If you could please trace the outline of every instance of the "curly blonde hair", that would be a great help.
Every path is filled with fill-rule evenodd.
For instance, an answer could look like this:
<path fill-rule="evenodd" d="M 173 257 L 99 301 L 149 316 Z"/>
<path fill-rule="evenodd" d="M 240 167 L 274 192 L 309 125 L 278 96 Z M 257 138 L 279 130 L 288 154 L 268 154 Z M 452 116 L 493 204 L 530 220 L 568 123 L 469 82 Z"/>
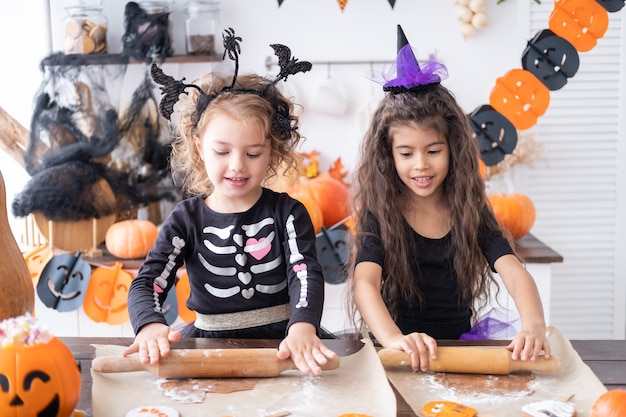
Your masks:
<path fill-rule="evenodd" d="M 240 75 L 234 87 L 228 91 L 223 91 L 232 81 L 231 77 L 218 75 L 209 73 L 195 80 L 194 84 L 201 88 L 207 96 L 215 96 L 198 117 L 197 103 L 201 93 L 195 89 L 188 89 L 187 94 L 182 97 L 178 104 L 177 120 L 173 122 L 174 128 L 170 164 L 174 181 L 185 197 L 198 195 L 206 197 L 212 193 L 214 185 L 210 182 L 195 140 L 201 137 L 206 127 L 216 115 L 225 115 L 247 123 L 257 123 L 265 133 L 265 137 L 271 141 L 271 153 L 266 180 L 276 176 L 283 167 L 287 171 L 296 167 L 297 155 L 296 149 L 302 138 L 298 131 L 299 116 L 295 114 L 296 104 L 282 94 L 278 88 L 263 77 L 255 74 Z M 275 123 L 276 112 L 289 113 L 290 128 L 287 132 Z"/>

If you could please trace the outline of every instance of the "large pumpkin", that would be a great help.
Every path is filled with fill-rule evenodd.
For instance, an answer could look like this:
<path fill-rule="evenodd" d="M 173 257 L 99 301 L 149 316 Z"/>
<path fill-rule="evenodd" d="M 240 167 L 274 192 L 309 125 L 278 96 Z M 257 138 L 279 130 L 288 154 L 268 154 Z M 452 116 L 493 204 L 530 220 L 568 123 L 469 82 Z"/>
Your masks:
<path fill-rule="evenodd" d="M 519 193 L 513 193 L 509 194 L 489 194 L 488 198 L 497 221 L 500 227 L 509 231 L 514 239 L 518 239 L 528 234 L 534 223 L 536 215 L 535 207 L 529 197 Z"/>
<path fill-rule="evenodd" d="M 0 320 L 33 312 L 35 300 L 34 287 L 31 276 L 23 256 L 15 240 L 9 224 L 6 208 L 6 193 L 5 184 L 0 171 L 0 252 L 2 255 L 2 261 L 0 261 L 0 286 L 2 289 L 2 294 L 0 297 Z"/>
<path fill-rule="evenodd" d="M 105 245 L 108 251 L 114 256 L 124 259 L 144 258 L 152 248 L 156 240 L 158 233 L 158 228 L 151 222 L 147 220 L 132 219 L 118 222 L 109 227 L 106 234 L 105 241 Z"/>
<path fill-rule="evenodd" d="M 591 410 L 590 417 L 622 417 L 626 416 L 626 390 L 620 389 L 614 389 L 606 392 L 596 399 Z"/>
<path fill-rule="evenodd" d="M 293 192 L 290 196 L 301 202 L 305 207 L 310 217 L 316 234 L 321 232 L 324 221 L 323 214 L 320 208 L 316 202 L 306 193 L 301 192 Z"/>
<path fill-rule="evenodd" d="M 323 221 L 323 225 L 328 228 L 346 219 L 350 214 L 350 194 L 346 185 L 342 182 L 332 177 L 328 174 L 324 173 L 310 179 L 296 183 L 289 190 L 289 195 L 305 194 L 314 200 L 322 211 Z"/>
<path fill-rule="evenodd" d="M 66 417 L 71 416 L 80 396 L 81 381 L 79 368 L 71 352 L 63 342 L 51 335 L 49 340 L 41 343 L 29 344 L 9 344 L 0 348 L 0 381 L 2 385 L 0 392 L 0 414 L 4 417 L 31 417 L 35 416 Z"/>
<path fill-rule="evenodd" d="M 278 192 L 287 192 L 290 187 L 297 182 L 301 174 L 302 166 L 302 162 L 300 158 L 296 164 L 296 166 L 286 168 L 284 163 L 279 167 L 275 176 L 264 181 L 264 186 Z"/>

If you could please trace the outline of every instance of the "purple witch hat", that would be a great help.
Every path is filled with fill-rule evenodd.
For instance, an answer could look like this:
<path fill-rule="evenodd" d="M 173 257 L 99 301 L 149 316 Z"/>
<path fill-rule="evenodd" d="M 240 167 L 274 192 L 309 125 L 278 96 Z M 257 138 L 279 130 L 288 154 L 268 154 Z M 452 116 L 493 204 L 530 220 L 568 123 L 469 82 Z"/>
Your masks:
<path fill-rule="evenodd" d="M 394 66 L 387 73 L 382 75 L 383 79 L 386 81 L 383 86 L 383 90 L 393 93 L 400 93 L 413 90 L 431 84 L 439 83 L 447 78 L 448 74 L 446 66 L 436 61 L 432 54 L 428 60 L 420 66 L 406 37 L 400 25 L 397 25 L 397 57 Z"/>

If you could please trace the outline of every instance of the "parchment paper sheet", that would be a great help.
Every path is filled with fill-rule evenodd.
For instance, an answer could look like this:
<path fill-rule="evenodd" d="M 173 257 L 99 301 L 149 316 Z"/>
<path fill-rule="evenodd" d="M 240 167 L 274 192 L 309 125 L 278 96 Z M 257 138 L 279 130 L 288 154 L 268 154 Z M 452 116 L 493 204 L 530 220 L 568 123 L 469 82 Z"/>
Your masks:
<path fill-rule="evenodd" d="M 290 411 L 294 417 L 335 417 L 345 413 L 362 413 L 377 417 L 396 417 L 396 399 L 372 343 L 364 339 L 365 346 L 354 354 L 341 358 L 340 368 L 332 371 L 323 371 L 322 376 L 309 376 L 297 371 L 287 371 L 275 378 L 263 378 L 253 390 L 224 394 L 207 393 L 203 403 L 181 404 L 163 396 L 157 386 L 159 379 L 149 372 L 140 372 L 105 374 L 91 371 L 93 380 L 92 393 L 92 408 L 94 417 L 124 417 L 128 410 L 145 405 L 166 405 L 177 409 L 183 417 L 263 417 L 282 411 Z M 116 354 L 121 351 L 118 346 L 97 346 L 96 356 Z"/>
<path fill-rule="evenodd" d="M 457 402 L 476 409 L 480 415 L 492 417 L 503 417 L 522 416 L 521 408 L 528 403 L 545 400 L 559 400 L 569 394 L 574 394 L 570 401 L 574 403 L 577 411 L 577 417 L 588 417 L 592 404 L 606 389 L 591 370 L 581 359 L 567 338 L 554 327 L 548 327 L 548 338 L 553 355 L 560 357 L 561 369 L 558 373 L 550 374 L 535 373 L 535 377 L 529 384 L 529 388 L 533 391 L 530 395 L 518 392 L 512 392 L 506 395 L 491 395 L 487 392 L 470 394 L 459 394 L 452 388 L 445 387 L 437 383 L 433 373 L 415 373 L 410 370 L 402 369 L 387 369 L 387 376 L 397 390 L 417 415 L 422 416 L 421 411 L 424 404 L 430 401 L 444 400 Z M 490 376 L 484 375 L 486 381 Z"/>

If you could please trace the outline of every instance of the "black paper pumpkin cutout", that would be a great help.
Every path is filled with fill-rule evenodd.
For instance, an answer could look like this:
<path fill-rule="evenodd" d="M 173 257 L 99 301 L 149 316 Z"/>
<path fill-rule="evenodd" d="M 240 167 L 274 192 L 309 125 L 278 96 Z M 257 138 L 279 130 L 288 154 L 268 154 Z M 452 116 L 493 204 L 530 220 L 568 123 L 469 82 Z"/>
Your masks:
<path fill-rule="evenodd" d="M 599 4 L 605 8 L 608 12 L 616 12 L 620 10 L 624 7 L 625 3 L 625 0 L 596 0 Z"/>
<path fill-rule="evenodd" d="M 338 284 L 344 282 L 346 278 L 346 266 L 349 260 L 349 231 L 346 224 L 342 223 L 329 228 L 322 227 L 322 231 L 316 235 L 316 246 L 318 259 L 322 267 L 325 281 L 331 284 Z"/>
<path fill-rule="evenodd" d="M 554 91 L 560 89 L 567 83 L 568 79 L 574 76 L 578 70 L 580 62 L 578 53 L 572 44 L 563 38 L 558 36 L 548 29 L 544 29 L 536 34 L 534 38 L 529 42 L 522 55 L 522 65 L 524 69 L 532 73 L 550 90 Z"/>
<path fill-rule="evenodd" d="M 494 166 L 503 160 L 506 154 L 512 153 L 517 144 L 517 131 L 515 127 L 508 119 L 498 112 L 491 105 L 483 105 L 476 109 L 469 115 L 474 132 L 480 148 L 480 156 L 485 165 L 490 166 Z"/>
<path fill-rule="evenodd" d="M 81 306 L 84 300 L 87 286 L 91 275 L 91 266 L 87 262 L 80 258 L 80 252 L 73 254 L 63 254 L 55 256 L 48 262 L 41 273 L 37 287 L 37 292 L 40 299 L 47 307 L 55 309 L 61 312 L 76 310 Z"/>

